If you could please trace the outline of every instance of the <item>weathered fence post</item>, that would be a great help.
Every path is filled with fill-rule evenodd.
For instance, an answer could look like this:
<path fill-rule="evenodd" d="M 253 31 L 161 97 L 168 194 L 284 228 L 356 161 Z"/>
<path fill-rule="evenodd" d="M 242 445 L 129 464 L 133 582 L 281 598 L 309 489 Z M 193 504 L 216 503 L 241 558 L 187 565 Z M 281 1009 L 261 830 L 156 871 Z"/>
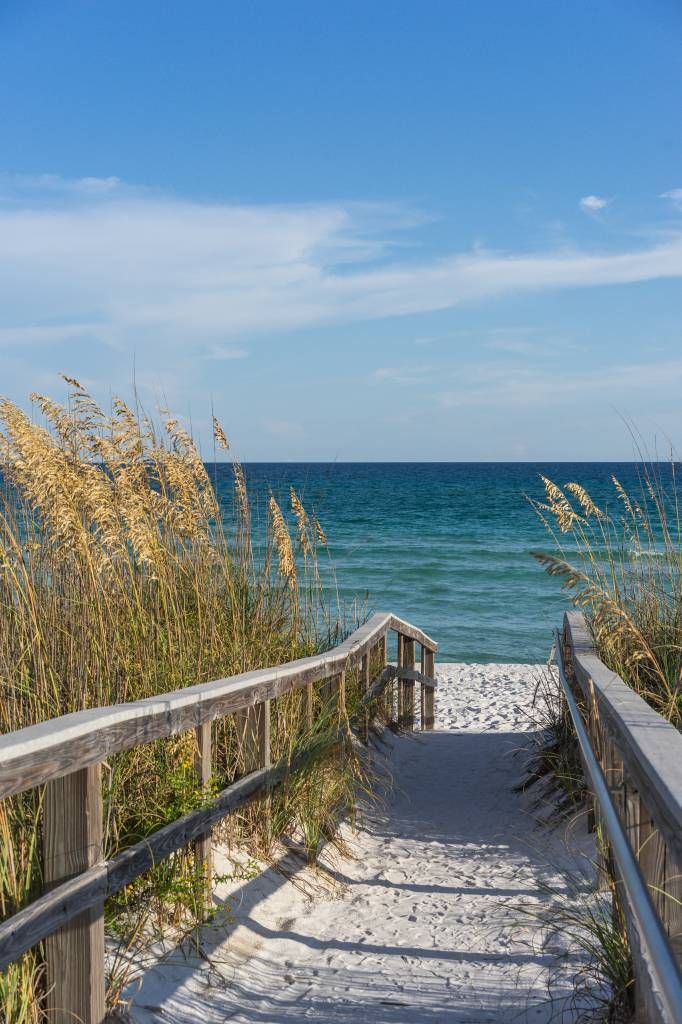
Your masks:
<path fill-rule="evenodd" d="M 80 914 L 45 940 L 47 975 L 47 1007 L 49 1024 L 102 1024 L 105 1015 L 104 930 L 103 902 Z M 79 770 L 48 783 L 45 793 L 43 830 L 43 863 L 45 887 L 49 890 L 101 861 L 103 856 L 103 823 L 101 781 L 101 768 L 100 764 Z"/>
<path fill-rule="evenodd" d="M 195 728 L 195 746 L 194 766 L 198 782 L 204 794 L 211 781 L 212 766 L 211 723 L 209 720 Z M 205 883 L 205 892 L 207 908 L 211 908 L 212 902 L 211 892 L 212 882 L 212 873 L 211 830 L 197 839 L 194 845 L 197 873 L 203 876 Z"/>
<path fill-rule="evenodd" d="M 423 683 L 421 685 L 421 726 L 422 730 L 432 730 L 434 727 L 434 688 Z M 421 670 L 422 674 L 433 679 L 435 676 L 434 652 L 429 650 L 422 644 L 421 647 Z"/>
<path fill-rule="evenodd" d="M 414 681 L 405 679 L 399 682 L 399 724 L 402 729 L 414 730 Z M 415 641 L 407 637 L 402 637 L 401 656 L 398 662 L 399 667 L 414 670 L 415 660 Z"/>

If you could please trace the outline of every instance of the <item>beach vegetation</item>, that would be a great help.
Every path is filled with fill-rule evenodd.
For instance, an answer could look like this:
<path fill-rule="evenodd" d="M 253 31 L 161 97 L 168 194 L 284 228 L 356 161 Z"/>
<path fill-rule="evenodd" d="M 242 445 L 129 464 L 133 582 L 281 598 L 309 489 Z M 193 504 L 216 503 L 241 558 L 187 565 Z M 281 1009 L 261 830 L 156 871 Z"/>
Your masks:
<path fill-rule="evenodd" d="M 612 500 L 600 507 L 578 482 L 569 482 L 562 487 L 543 476 L 545 499 L 531 502 L 554 542 L 553 552 L 532 552 L 550 575 L 561 579 L 564 587 L 572 593 L 573 603 L 583 609 L 600 659 L 678 729 L 682 726 L 682 518 L 675 463 L 641 464 L 637 493 L 628 492 L 615 475 L 612 479 Z"/>
<path fill-rule="evenodd" d="M 7 399 L 0 400 L 0 731 L 5 733 L 71 712 L 133 701 L 208 680 L 292 660 L 338 643 L 347 627 L 321 577 L 319 554 L 328 542 L 320 522 L 292 489 L 290 512 L 271 494 L 265 523 L 254 524 L 244 468 L 234 461 L 232 508 L 221 507 L 207 467 L 188 429 L 167 411 L 150 418 L 139 405 L 115 397 L 106 413 L 75 378 L 65 378 L 70 390 L 64 405 L 44 395 L 33 395 L 34 418 Z M 366 768 L 352 741 L 338 737 L 360 706 L 359 678 L 347 678 L 345 709 L 325 685 L 315 687 L 312 730 L 304 691 L 293 692 L 274 702 L 271 711 L 272 760 L 277 763 L 309 747 L 310 760 L 268 799 L 249 806 L 218 829 L 222 837 L 265 857 L 277 836 L 299 829 L 312 862 L 324 841 L 334 840 L 339 817 L 354 808 L 358 787 L 368 788 Z M 111 757 L 103 765 L 105 856 L 109 858 L 206 800 L 246 771 L 233 717 L 214 721 L 211 783 L 203 789 L 196 780 L 194 732 L 154 742 Z M 188 848 L 167 859 L 106 903 L 108 937 L 124 951 L 167 928 L 186 934 L 205 917 L 207 882 Z M 0 802 L 0 913 L 5 919 L 41 893 L 41 789 Z M 40 947 L 0 974 L 0 1018 L 18 1024 L 42 1022 L 45 977 Z M 109 1005 L 114 1006 L 125 985 L 127 956 L 111 958 Z M 213 420 L 216 449 L 226 453 L 230 445 L 220 422 Z"/>
<path fill-rule="evenodd" d="M 524 792 L 537 784 L 542 785 L 542 795 L 537 797 L 536 804 L 552 809 L 548 820 L 555 822 L 574 816 L 584 807 L 587 793 L 580 757 L 579 748 L 569 709 L 559 682 L 551 668 L 537 669 L 533 696 L 528 714 L 532 730 L 524 747 L 524 775 L 517 789 Z"/>

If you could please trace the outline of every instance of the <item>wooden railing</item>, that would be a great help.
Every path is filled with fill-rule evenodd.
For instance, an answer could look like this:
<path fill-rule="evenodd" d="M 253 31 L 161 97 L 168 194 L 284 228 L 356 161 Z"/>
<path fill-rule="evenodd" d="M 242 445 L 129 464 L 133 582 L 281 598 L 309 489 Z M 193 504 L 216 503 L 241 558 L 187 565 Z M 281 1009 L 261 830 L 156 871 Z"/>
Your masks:
<path fill-rule="evenodd" d="M 105 1014 L 104 900 L 175 851 L 192 842 L 210 877 L 210 827 L 238 808 L 277 785 L 288 774 L 304 767 L 311 753 L 309 748 L 287 763 L 270 765 L 270 702 L 291 691 L 306 688 L 308 726 L 313 726 L 313 684 L 323 681 L 344 708 L 346 672 L 358 668 L 365 710 L 357 724 L 361 739 L 366 739 L 373 702 L 380 698 L 387 720 L 406 730 L 414 727 L 416 682 L 421 686 L 421 728 L 433 729 L 436 643 L 419 629 L 390 614 L 378 613 L 340 645 L 324 654 L 191 687 L 136 702 L 70 714 L 0 737 L 0 800 L 43 785 L 43 895 L 0 925 L 0 971 L 43 940 L 47 974 L 47 1008 L 50 1024 L 101 1024 Z M 103 814 L 101 764 L 113 754 L 191 729 L 196 731 L 195 765 L 198 784 L 207 784 L 211 775 L 211 721 L 229 714 L 234 715 L 248 773 L 206 805 L 169 824 L 107 862 L 103 858 Z M 387 638 L 390 630 L 398 635 L 397 664 L 387 664 Z M 420 671 L 415 668 L 415 644 L 421 647 Z M 372 664 L 379 669 L 371 679 Z"/>
<path fill-rule="evenodd" d="M 560 672 L 580 704 L 587 737 L 605 784 L 605 797 L 615 812 L 614 831 L 620 831 L 625 849 L 609 866 L 615 875 L 617 895 L 625 915 L 633 957 L 637 1020 L 649 1022 L 682 1020 L 682 979 L 679 972 L 682 965 L 682 735 L 597 658 L 583 615 L 576 612 L 566 613 L 558 660 Z M 604 807 L 595 800 L 595 817 L 604 819 Z M 619 836 L 611 836 L 605 828 L 613 855 Z"/>

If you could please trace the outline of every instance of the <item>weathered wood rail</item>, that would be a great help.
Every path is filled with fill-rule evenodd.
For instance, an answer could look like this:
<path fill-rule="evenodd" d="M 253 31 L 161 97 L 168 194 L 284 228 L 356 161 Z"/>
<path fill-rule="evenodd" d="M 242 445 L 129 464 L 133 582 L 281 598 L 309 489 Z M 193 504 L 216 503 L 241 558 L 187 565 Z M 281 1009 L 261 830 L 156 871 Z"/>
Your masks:
<path fill-rule="evenodd" d="M 557 636 L 560 673 L 581 706 L 586 735 L 605 784 L 604 801 L 595 800 L 594 817 L 606 825 L 618 898 L 625 915 L 633 956 L 637 1021 L 645 1022 L 682 1021 L 682 853 L 682 735 L 597 658 L 584 617 L 575 611 L 565 614 L 563 636 Z M 608 829 L 608 800 L 614 813 L 613 830 Z M 616 850 L 621 837 L 625 851 Z M 586 763 L 588 780 L 592 775 Z"/>
<path fill-rule="evenodd" d="M 345 674 L 358 667 L 365 709 L 357 730 L 366 741 L 372 705 L 380 699 L 386 719 L 406 730 L 414 727 L 416 682 L 420 684 L 421 728 L 433 729 L 436 643 L 422 631 L 389 613 L 378 613 L 337 647 L 324 654 L 195 686 L 132 703 L 70 714 L 0 737 L 0 800 L 43 785 L 43 895 L 0 924 L 0 971 L 38 943 L 44 942 L 47 976 L 47 1012 L 51 1024 L 102 1024 L 105 1014 L 104 900 L 172 853 L 191 842 L 210 877 L 210 827 L 251 800 L 271 790 L 289 773 L 303 768 L 314 751 L 309 747 L 290 762 L 270 765 L 270 702 L 294 690 L 307 688 L 307 721 L 312 726 L 314 684 L 325 681 L 345 712 Z M 197 785 L 204 785 L 211 779 L 211 721 L 234 714 L 247 772 L 207 805 L 189 813 L 105 862 L 103 855 L 103 809 L 100 765 L 111 755 L 187 730 L 195 730 Z M 387 640 L 390 630 L 398 635 L 397 664 L 387 663 Z M 421 645 L 420 671 L 415 668 L 415 644 Z"/>

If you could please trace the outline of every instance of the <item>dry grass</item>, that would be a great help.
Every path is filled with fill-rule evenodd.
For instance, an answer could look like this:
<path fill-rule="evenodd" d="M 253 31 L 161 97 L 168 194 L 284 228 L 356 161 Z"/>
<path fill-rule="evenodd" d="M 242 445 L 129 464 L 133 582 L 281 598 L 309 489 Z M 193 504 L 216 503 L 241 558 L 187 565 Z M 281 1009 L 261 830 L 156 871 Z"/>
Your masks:
<path fill-rule="evenodd" d="M 662 473 L 657 465 L 641 467 L 638 494 L 630 494 L 614 476 L 612 507 L 599 508 L 584 488 L 573 481 L 562 488 L 552 481 L 543 478 L 547 500 L 531 502 L 555 542 L 556 553 L 533 552 L 550 575 L 562 578 L 564 587 L 574 592 L 574 602 L 585 610 L 599 656 L 660 713 L 679 728 L 682 724 L 682 525 L 674 462 L 669 473 Z"/>
<path fill-rule="evenodd" d="M 298 539 L 295 547 L 282 509 L 272 496 L 266 544 L 254 558 L 249 500 L 242 466 L 234 464 L 234 516 L 227 527 L 201 456 L 185 428 L 167 414 L 160 414 L 160 428 L 138 408 L 115 398 L 110 415 L 104 412 L 74 378 L 66 406 L 36 394 L 41 423 L 34 422 L 10 401 L 0 400 L 0 454 L 4 483 L 0 516 L 0 732 L 7 732 L 72 711 L 136 700 L 194 683 L 300 657 L 341 634 L 338 616 L 328 614 L 317 566 L 317 550 L 327 542 L 321 527 L 292 492 L 292 514 Z M 193 766 L 194 734 L 185 734 L 113 757 L 104 765 L 106 854 L 112 855 L 207 798 L 197 787 Z M 156 868 L 107 905 L 108 926 L 127 945 L 150 927 L 192 927 L 206 904 L 190 851 L 184 851 Z M 279 833 L 301 827 L 313 857 L 321 839 L 332 836 L 341 808 L 353 803 L 356 782 L 365 783 L 361 768 L 344 743 L 333 754 L 312 759 L 307 775 L 293 781 L 275 806 Z M 0 911 L 4 919 L 40 892 L 40 791 L 0 803 Z M 0 1018 L 17 1024 L 40 1022 L 43 974 L 40 950 L 33 951 L 0 976 Z M 273 757 L 278 760 L 309 742 L 302 694 L 296 692 L 277 702 L 272 719 Z M 242 772 L 237 737 L 231 717 L 215 722 L 212 790 L 224 787 Z M 239 816 L 240 839 L 263 845 L 265 833 L 257 807 Z M 316 732 L 338 728 L 319 693 L 316 697 Z M 225 451 L 230 445 L 218 420 L 213 421 L 216 444 Z M 114 1002 L 125 978 L 118 974 L 111 981 L 110 1002 Z M 349 702 L 360 699 L 350 681 Z"/>

